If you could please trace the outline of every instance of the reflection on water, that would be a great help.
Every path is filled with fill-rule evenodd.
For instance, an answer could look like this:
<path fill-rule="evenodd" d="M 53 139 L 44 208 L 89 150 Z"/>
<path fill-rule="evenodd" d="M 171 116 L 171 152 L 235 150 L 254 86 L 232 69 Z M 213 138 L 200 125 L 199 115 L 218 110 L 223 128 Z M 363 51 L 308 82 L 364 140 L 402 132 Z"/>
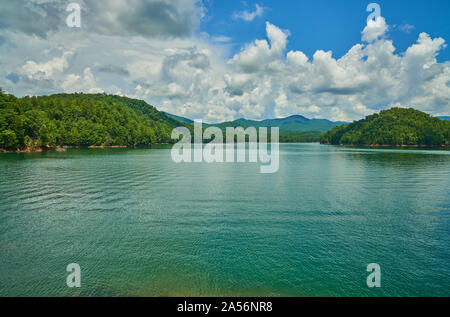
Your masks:
<path fill-rule="evenodd" d="M 169 146 L 150 149 L 70 150 L 60 153 L 0 154 L 0 295 L 127 296 L 235 295 L 250 296 L 270 295 L 279 296 L 448 296 L 450 287 L 449 246 L 450 178 L 450 151 L 415 149 L 374 149 L 327 146 L 316 144 L 281 144 L 280 149 L 280 170 L 274 174 L 260 174 L 258 163 L 212 164 L 172 163 Z M 78 262 L 82 270 L 82 288 L 68 289 L 65 283 L 67 263 Z M 381 264 L 382 288 L 369 290 L 366 285 L 366 265 L 373 262 Z"/>

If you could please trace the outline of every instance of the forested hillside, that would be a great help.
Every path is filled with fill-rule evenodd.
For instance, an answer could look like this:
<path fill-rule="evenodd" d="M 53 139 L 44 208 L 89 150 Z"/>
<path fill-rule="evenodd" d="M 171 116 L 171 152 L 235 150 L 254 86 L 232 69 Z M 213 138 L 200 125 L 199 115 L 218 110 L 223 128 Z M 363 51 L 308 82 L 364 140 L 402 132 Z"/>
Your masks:
<path fill-rule="evenodd" d="M 143 101 L 117 96 L 102 94 L 62 94 L 38 97 L 28 97 L 18 98 L 0 91 L 0 149 L 15 150 L 29 148 L 53 148 L 59 146 L 112 146 L 116 145 L 133 146 L 173 142 L 170 137 L 172 129 L 180 125 L 178 122 L 168 117 Z"/>
<path fill-rule="evenodd" d="M 332 144 L 361 145 L 421 145 L 423 146 L 450 145 L 450 121 L 440 120 L 420 111 L 414 109 L 396 108 L 391 109 L 382 111 L 378 114 L 371 115 L 362 120 L 345 125 L 338 126 L 326 133 L 321 139 L 321 143 Z"/>
<path fill-rule="evenodd" d="M 335 122 L 324 119 L 310 119 L 300 115 L 295 115 L 284 118 L 272 119 L 268 119 L 260 121 L 251 120 L 243 119 L 238 119 L 234 121 L 219 123 L 215 125 L 222 128 L 231 127 L 236 127 L 240 126 L 245 127 L 249 126 L 260 127 L 279 127 L 280 130 L 294 132 L 309 132 L 313 131 L 320 132 L 324 132 L 328 131 L 334 127 L 345 123 L 347 122 Z"/>
<path fill-rule="evenodd" d="M 319 142 L 322 135 L 327 131 L 334 127 L 346 123 L 344 122 L 335 122 L 324 119 L 311 119 L 298 115 L 276 119 L 268 119 L 259 121 L 243 119 L 213 124 L 203 123 L 203 127 L 206 128 L 212 126 L 218 127 L 225 132 L 227 127 L 258 127 L 279 127 L 279 141 L 283 143 L 310 142 Z M 164 113 L 169 117 L 181 123 L 188 123 L 192 124 L 194 121 L 187 118 L 174 115 L 169 113 Z"/>

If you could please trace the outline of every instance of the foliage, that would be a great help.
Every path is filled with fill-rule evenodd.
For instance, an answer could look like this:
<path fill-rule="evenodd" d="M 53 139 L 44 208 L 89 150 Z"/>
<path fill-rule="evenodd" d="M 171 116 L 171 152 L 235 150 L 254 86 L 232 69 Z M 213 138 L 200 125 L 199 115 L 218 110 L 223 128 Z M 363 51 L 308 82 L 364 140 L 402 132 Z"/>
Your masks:
<path fill-rule="evenodd" d="M 99 146 L 103 145 L 110 146 L 115 145 L 134 146 L 173 142 L 170 137 L 172 129 L 180 125 L 178 122 L 168 117 L 143 101 L 124 97 L 101 94 L 62 94 L 38 97 L 28 97 L 18 98 L 0 91 L 0 148 L 14 150 L 40 146 L 52 148 L 58 146 Z"/>
<path fill-rule="evenodd" d="M 302 143 L 319 142 L 321 137 L 324 133 L 319 131 L 299 132 L 295 131 L 281 130 L 280 131 L 279 141 L 282 143 Z"/>
<path fill-rule="evenodd" d="M 450 145 L 450 122 L 438 119 L 420 111 L 411 108 L 407 109 L 403 108 L 393 108 L 391 109 L 382 111 L 378 114 L 371 115 L 362 120 L 336 127 L 326 133 L 321 139 L 321 143 L 334 144 L 359 145 Z"/>

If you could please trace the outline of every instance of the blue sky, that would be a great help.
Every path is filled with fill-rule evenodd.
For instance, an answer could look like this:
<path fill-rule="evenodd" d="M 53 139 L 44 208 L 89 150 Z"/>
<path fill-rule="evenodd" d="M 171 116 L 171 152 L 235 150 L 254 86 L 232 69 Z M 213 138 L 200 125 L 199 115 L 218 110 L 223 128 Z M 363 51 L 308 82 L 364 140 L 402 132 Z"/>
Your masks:
<path fill-rule="evenodd" d="M 116 94 L 144 100 L 160 110 L 213 123 L 241 118 L 261 120 L 296 115 L 340 121 L 352 121 L 390 107 L 411 107 L 435 115 L 450 115 L 450 32 L 448 20 L 450 0 L 376 0 L 381 8 L 381 17 L 367 22 L 367 5 L 372 1 L 354 0 L 277 0 L 135 0 L 121 1 L 99 0 L 72 0 L 80 5 L 80 27 L 72 27 L 66 23 L 69 14 L 66 0 L 1 0 L 0 5 L 0 88 L 17 96 L 75 92 Z"/>
<path fill-rule="evenodd" d="M 390 25 L 397 25 L 389 33 L 399 51 L 403 51 L 416 41 L 420 32 L 426 32 L 433 37 L 442 37 L 450 40 L 450 0 L 380 0 L 374 1 L 352 0 L 287 0 L 257 1 L 228 0 L 224 1 L 204 1 L 208 16 L 200 23 L 200 30 L 212 34 L 232 37 L 234 53 L 244 45 L 257 38 L 263 38 L 265 34 L 265 22 L 269 21 L 277 26 L 291 31 L 287 49 L 302 50 L 309 58 L 318 50 L 332 50 L 335 57 L 342 57 L 356 42 L 360 41 L 361 31 L 365 26 L 368 13 L 365 9 L 369 3 L 376 2 L 381 6 L 381 14 Z M 246 10 L 250 12 L 255 11 L 256 3 L 265 9 L 263 15 L 255 18 L 251 23 L 241 20 L 232 19 L 233 13 Z M 450 60 L 450 49 L 446 48 L 438 56 L 439 61 Z M 413 26 L 411 30 L 402 30 L 398 27 L 406 25 Z"/>

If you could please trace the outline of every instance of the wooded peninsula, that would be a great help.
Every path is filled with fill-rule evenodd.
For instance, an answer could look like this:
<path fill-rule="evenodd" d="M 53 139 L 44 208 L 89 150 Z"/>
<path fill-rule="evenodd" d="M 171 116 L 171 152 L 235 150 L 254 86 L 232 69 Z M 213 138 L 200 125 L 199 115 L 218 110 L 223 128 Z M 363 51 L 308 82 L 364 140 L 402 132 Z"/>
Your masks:
<path fill-rule="evenodd" d="M 365 119 L 336 127 L 327 132 L 321 139 L 321 143 L 325 144 L 344 145 L 385 146 L 449 146 L 450 142 L 450 121 L 433 117 L 423 112 L 410 108 L 390 108 L 392 109 L 382 111 L 378 114 L 369 115 Z"/>

